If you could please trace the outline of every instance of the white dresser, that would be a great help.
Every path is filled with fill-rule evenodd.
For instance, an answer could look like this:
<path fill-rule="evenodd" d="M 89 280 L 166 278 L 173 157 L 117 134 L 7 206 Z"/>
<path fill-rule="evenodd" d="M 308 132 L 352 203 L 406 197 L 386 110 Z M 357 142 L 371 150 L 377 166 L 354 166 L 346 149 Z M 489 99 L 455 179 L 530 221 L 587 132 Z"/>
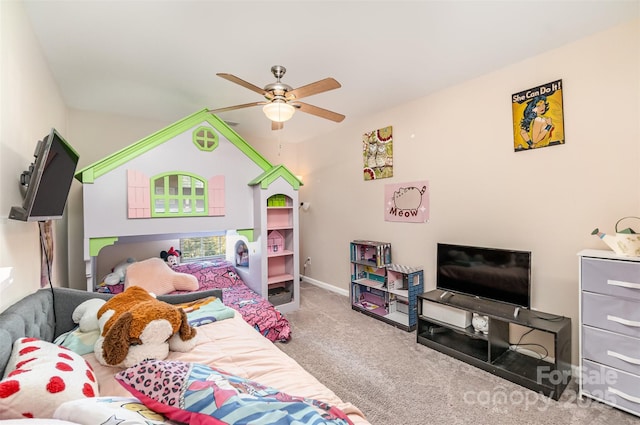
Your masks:
<path fill-rule="evenodd" d="M 587 396 L 633 414 L 640 416 L 640 257 L 623 257 L 606 250 L 584 250 L 579 252 L 580 298 L 580 366 L 581 370 L 580 389 L 580 396 Z"/>

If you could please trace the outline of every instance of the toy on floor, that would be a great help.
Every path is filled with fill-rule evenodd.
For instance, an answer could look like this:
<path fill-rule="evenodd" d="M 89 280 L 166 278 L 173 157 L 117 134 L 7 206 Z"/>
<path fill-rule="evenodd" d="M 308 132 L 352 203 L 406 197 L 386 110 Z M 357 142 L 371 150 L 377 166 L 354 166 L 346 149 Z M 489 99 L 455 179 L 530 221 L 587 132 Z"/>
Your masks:
<path fill-rule="evenodd" d="M 187 352 L 195 346 L 196 329 L 189 325 L 186 313 L 180 308 L 158 300 L 144 289 L 137 286 L 131 286 L 121 293 L 112 297 L 98 310 L 97 317 L 101 333 L 94 347 L 94 355 L 102 365 L 127 368 L 145 359 L 166 359 L 170 351 Z"/>
<path fill-rule="evenodd" d="M 179 250 L 175 250 L 174 247 L 170 247 L 169 251 L 161 251 L 160 256 L 169 266 L 173 267 L 179 265 L 180 261 L 181 251 Z"/>

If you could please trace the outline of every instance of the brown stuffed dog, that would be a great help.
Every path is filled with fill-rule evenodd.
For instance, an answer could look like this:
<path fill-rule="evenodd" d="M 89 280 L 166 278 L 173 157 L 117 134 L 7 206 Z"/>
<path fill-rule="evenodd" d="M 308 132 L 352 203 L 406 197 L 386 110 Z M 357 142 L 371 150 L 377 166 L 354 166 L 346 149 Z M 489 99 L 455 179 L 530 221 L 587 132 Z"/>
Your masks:
<path fill-rule="evenodd" d="M 97 315 L 100 328 L 100 336 L 94 346 L 94 354 L 100 363 L 107 366 L 122 367 L 129 367 L 145 359 L 164 359 L 168 356 L 169 350 L 184 352 L 191 350 L 195 345 L 196 329 L 188 324 L 186 313 L 182 309 L 156 299 L 143 288 L 136 286 L 132 286 L 108 300 L 98 311 Z"/>

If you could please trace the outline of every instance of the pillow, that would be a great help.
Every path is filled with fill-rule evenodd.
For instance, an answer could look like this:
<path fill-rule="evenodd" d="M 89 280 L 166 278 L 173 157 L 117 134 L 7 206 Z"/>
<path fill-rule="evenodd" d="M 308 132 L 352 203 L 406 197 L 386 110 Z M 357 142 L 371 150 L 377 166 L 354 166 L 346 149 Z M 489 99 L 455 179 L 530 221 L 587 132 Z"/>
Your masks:
<path fill-rule="evenodd" d="M 346 425 L 350 423 L 345 414 L 339 409 L 319 401 L 292 396 L 250 380 L 231 375 L 202 364 L 174 361 L 146 360 L 115 374 L 115 379 L 135 397 L 151 409 L 162 414 L 173 420 L 194 425 L 243 424 L 247 423 L 272 424 L 276 420 L 280 423 L 302 423 L 302 418 L 308 423 Z"/>
<path fill-rule="evenodd" d="M 80 355 L 91 353 L 94 351 L 94 345 L 100 335 L 100 331 L 99 329 L 83 332 L 77 326 L 76 328 L 59 336 L 54 340 L 54 344 L 67 348 Z"/>
<path fill-rule="evenodd" d="M 15 419 L 13 420 L 3 420 L 1 425 L 79 425 L 76 423 L 63 420 L 47 419 Z"/>
<path fill-rule="evenodd" d="M 175 422 L 167 420 L 164 416 L 149 409 L 145 406 L 137 399 L 133 397 L 95 397 L 69 401 L 64 403 L 57 408 L 53 416 L 56 419 L 61 419 L 83 425 L 108 424 L 118 424 L 122 423 L 131 424 L 158 425 L 163 424 L 175 424 Z"/>
<path fill-rule="evenodd" d="M 183 309 L 185 311 L 189 325 L 194 327 L 233 317 L 236 310 L 224 305 L 220 299 L 214 296 L 211 296 L 187 303 L 177 304 L 176 306 Z"/>
<path fill-rule="evenodd" d="M 39 418 L 50 418 L 58 406 L 67 401 L 89 397 L 98 396 L 98 385 L 91 366 L 81 356 L 66 348 L 34 338 L 20 338 L 14 342 L 11 356 L 6 367 L 4 380 L 0 381 L 0 419 Z"/>
<path fill-rule="evenodd" d="M 161 258 L 150 258 L 145 260 L 131 264 L 127 269 L 124 285 L 125 290 L 130 286 L 139 286 L 156 295 L 164 295 L 177 290 L 195 291 L 200 287 L 197 278 L 193 275 L 185 273 L 180 273 L 173 270 Z"/>

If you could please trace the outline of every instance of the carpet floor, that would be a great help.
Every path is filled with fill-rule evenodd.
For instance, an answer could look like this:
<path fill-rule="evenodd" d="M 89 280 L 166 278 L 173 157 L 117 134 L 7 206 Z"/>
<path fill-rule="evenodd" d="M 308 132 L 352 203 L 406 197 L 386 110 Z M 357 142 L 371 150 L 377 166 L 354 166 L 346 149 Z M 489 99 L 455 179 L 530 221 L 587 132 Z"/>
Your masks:
<path fill-rule="evenodd" d="M 479 424 L 518 424 L 553 425 L 564 424 L 615 425 L 640 424 L 640 418 L 587 398 L 580 400 L 577 396 L 577 386 L 573 380 L 562 395 L 560 400 L 556 401 L 417 343 L 416 332 L 407 332 L 350 309 L 349 298 L 302 281 L 301 286 L 301 309 L 287 314 L 292 327 L 292 339 L 286 343 L 276 343 L 280 348 L 341 398 L 359 407 L 372 425 Z"/>

